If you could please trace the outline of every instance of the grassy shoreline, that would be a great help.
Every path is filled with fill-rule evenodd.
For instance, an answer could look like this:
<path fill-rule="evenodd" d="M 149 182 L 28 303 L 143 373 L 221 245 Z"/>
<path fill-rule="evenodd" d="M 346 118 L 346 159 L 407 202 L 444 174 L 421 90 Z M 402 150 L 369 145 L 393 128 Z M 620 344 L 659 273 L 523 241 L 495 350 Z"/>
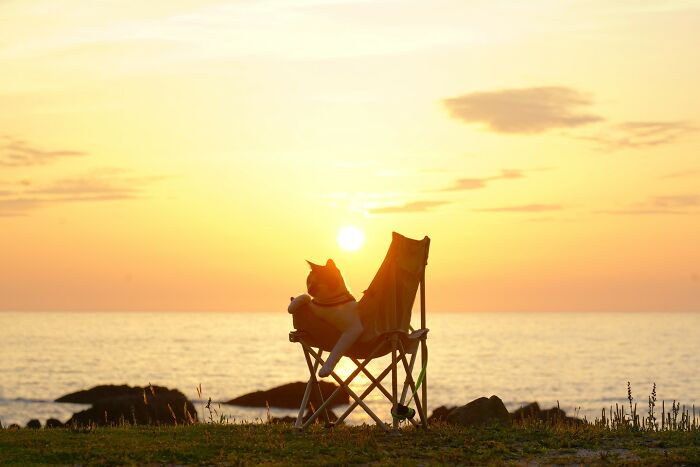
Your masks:
<path fill-rule="evenodd" d="M 269 464 L 321 465 L 334 464 L 446 465 L 451 464 L 550 464 L 554 463 L 619 464 L 700 464 L 700 431 L 649 431 L 630 429 L 611 429 L 589 425 L 575 427 L 562 425 L 552 427 L 541 424 L 507 428 L 492 427 L 468 428 L 436 423 L 427 431 L 410 427 L 401 430 L 399 435 L 385 433 L 374 426 L 340 426 L 330 431 L 317 425 L 304 434 L 295 433 L 291 424 L 200 424 L 185 426 L 136 426 L 45 429 L 0 430 L 0 464 L 231 464 L 236 465 Z"/>

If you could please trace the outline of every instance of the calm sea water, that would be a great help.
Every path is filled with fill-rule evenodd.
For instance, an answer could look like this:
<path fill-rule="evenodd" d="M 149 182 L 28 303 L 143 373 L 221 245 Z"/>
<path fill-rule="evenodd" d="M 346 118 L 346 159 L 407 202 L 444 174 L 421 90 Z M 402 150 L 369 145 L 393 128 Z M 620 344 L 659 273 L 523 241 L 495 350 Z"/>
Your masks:
<path fill-rule="evenodd" d="M 245 393 L 307 378 L 306 367 L 300 345 L 287 342 L 292 318 L 284 313 L 0 313 L 0 419 L 4 425 L 54 417 L 64 421 L 83 406 L 50 402 L 64 394 L 100 384 L 161 385 L 182 390 L 191 400 L 198 400 L 196 386 L 202 384 L 203 399 L 226 400 Z M 432 313 L 428 315 L 430 361 L 428 366 L 429 410 L 441 405 L 463 404 L 480 396 L 499 395 L 510 410 L 535 399 L 548 408 L 558 402 L 568 413 L 580 407 L 580 414 L 592 418 L 610 404 L 626 402 L 626 383 L 630 380 L 635 398 L 644 408 L 653 382 L 657 383 L 658 399 L 700 405 L 700 314 L 547 313 L 453 314 Z M 223 413 L 237 420 L 264 418 L 266 410 L 221 406 Z M 370 405 L 389 421 L 389 410 L 378 392 Z M 372 422 L 368 417 L 357 411 L 347 420 L 351 423 Z M 272 416 L 294 414 L 291 410 L 272 409 Z M 347 375 L 353 368 L 351 363 L 340 365 L 340 372 Z M 202 399 L 197 404 L 201 419 L 205 415 Z M 359 380 L 355 387 L 361 390 L 366 381 Z M 386 364 L 387 356 L 378 363 Z"/>

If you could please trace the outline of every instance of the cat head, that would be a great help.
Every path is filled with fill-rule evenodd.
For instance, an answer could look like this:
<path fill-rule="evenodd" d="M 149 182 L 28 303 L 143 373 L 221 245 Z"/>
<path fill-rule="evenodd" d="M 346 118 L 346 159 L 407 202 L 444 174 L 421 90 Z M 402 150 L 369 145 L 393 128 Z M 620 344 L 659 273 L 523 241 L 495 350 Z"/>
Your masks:
<path fill-rule="evenodd" d="M 325 265 L 318 265 L 311 262 L 307 261 L 311 269 L 307 277 L 307 292 L 313 297 L 323 299 L 335 296 L 348 290 L 341 273 L 332 259 L 329 259 Z"/>

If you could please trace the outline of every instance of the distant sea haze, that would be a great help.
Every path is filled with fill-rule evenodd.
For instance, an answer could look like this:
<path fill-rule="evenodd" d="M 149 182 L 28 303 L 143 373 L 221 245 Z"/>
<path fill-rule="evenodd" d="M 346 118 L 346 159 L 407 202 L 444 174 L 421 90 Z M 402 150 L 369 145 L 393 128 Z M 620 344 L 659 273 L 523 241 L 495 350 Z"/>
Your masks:
<path fill-rule="evenodd" d="M 0 312 L 0 419 L 4 425 L 54 417 L 64 421 L 83 406 L 52 403 L 61 395 L 101 384 L 160 385 L 179 389 L 194 401 L 198 400 L 196 388 L 201 383 L 202 396 L 196 404 L 202 419 L 204 400 L 224 401 L 245 393 L 307 378 L 308 374 L 300 347 L 287 341 L 292 319 L 284 310 L 273 313 L 138 313 L 132 312 L 76 313 Z M 428 375 L 429 411 L 441 405 L 462 405 L 480 396 L 498 395 L 510 410 L 536 400 L 545 408 L 558 404 L 568 413 L 595 418 L 603 407 L 627 402 L 627 384 L 630 380 L 634 399 L 644 408 L 653 383 L 657 383 L 657 398 L 700 407 L 700 337 L 700 313 L 428 313 L 427 324 L 430 329 Z M 265 409 L 221 406 L 222 412 L 237 420 L 265 418 Z M 390 419 L 378 392 L 369 404 Z M 354 423 L 372 422 L 357 410 L 347 421 Z M 346 362 L 337 369 L 347 375 L 354 367 Z M 294 411 L 272 408 L 272 415 L 288 415 Z M 360 379 L 355 387 L 361 389 L 366 382 Z M 386 365 L 386 356 L 375 367 Z"/>

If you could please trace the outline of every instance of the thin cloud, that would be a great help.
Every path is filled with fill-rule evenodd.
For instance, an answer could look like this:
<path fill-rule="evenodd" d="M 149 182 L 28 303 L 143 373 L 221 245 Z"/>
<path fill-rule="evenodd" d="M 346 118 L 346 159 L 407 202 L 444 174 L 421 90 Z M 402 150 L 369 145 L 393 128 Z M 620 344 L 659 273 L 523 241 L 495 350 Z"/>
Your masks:
<path fill-rule="evenodd" d="M 51 150 L 41 149 L 34 146 L 25 141 L 6 137 L 7 143 L 0 145 L 0 167 L 22 167 L 44 165 L 57 159 L 69 157 L 79 157 L 86 156 L 85 152 L 73 150 Z"/>
<path fill-rule="evenodd" d="M 641 149 L 659 146 L 672 143 L 698 130 L 698 128 L 685 121 L 635 121 L 612 125 L 604 132 L 599 134 L 586 136 L 572 136 L 573 138 L 592 142 L 597 144 L 599 149 L 603 151 L 612 151 L 624 149 Z"/>
<path fill-rule="evenodd" d="M 435 207 L 447 204 L 447 201 L 418 201 L 401 205 L 380 207 L 367 209 L 368 214 L 383 214 L 406 213 L 424 212 L 430 210 Z"/>
<path fill-rule="evenodd" d="M 664 208 L 695 207 L 700 206 L 700 195 L 667 195 L 665 196 L 657 196 L 651 197 L 647 203 L 653 206 Z"/>
<path fill-rule="evenodd" d="M 488 208 L 484 208 L 472 209 L 472 211 L 481 212 L 502 212 L 515 213 L 530 212 L 528 213 L 536 212 L 555 211 L 563 209 L 563 206 L 559 205 L 545 204 L 530 204 L 526 205 L 508 206 L 502 207 Z"/>
<path fill-rule="evenodd" d="M 28 211 L 36 208 L 41 205 L 41 201 L 33 198 L 15 197 L 17 198 L 0 198 L 0 217 L 17 217 L 26 215 Z"/>
<path fill-rule="evenodd" d="M 657 209 L 622 209 L 618 210 L 601 210 L 593 211 L 593 213 L 598 214 L 623 215 L 681 215 L 696 214 L 696 212 L 682 211 L 673 210 Z"/>
<path fill-rule="evenodd" d="M 38 208 L 67 203 L 112 201 L 141 199 L 145 197 L 145 188 L 152 182 L 166 178 L 161 176 L 143 177 L 118 175 L 126 172 L 120 171 L 111 171 L 97 171 L 82 177 L 60 179 L 50 184 L 38 187 L 26 180 L 14 185 L 19 188 L 12 190 L 3 190 L 0 194 L 0 216 L 4 217 L 25 215 Z"/>
<path fill-rule="evenodd" d="M 472 178 L 462 178 L 454 180 L 453 185 L 445 188 L 439 191 L 452 191 L 469 190 L 485 188 L 489 182 L 497 180 L 514 179 L 524 178 L 523 170 L 505 169 L 498 175 L 488 177 Z"/>
<path fill-rule="evenodd" d="M 688 194 L 672 195 L 653 196 L 642 202 L 632 204 L 620 209 L 602 210 L 592 211 L 597 214 L 624 215 L 680 215 L 697 214 L 700 207 L 700 195 Z"/>
<path fill-rule="evenodd" d="M 689 170 L 680 171 L 664 175 L 659 177 L 659 179 L 669 179 L 682 178 L 700 176 L 700 169 L 687 169 Z"/>
<path fill-rule="evenodd" d="M 491 130 L 500 133 L 521 133 L 528 134 L 541 133 L 554 128 L 571 128 L 604 120 L 601 116 L 579 110 L 583 107 L 590 106 L 593 102 L 588 96 L 574 89 L 561 86 L 551 86 L 500 90 L 487 92 L 477 92 L 443 100 L 444 104 L 453 118 L 468 123 L 481 123 Z"/>
<path fill-rule="evenodd" d="M 134 179 L 123 180 L 119 179 L 115 180 L 79 178 L 59 180 L 46 187 L 27 190 L 27 193 L 47 195 L 57 195 L 57 199 L 71 200 L 94 196 L 110 196 L 116 198 L 131 198 L 137 195 L 142 188 L 132 183 Z"/>
<path fill-rule="evenodd" d="M 573 217 L 549 216 L 540 216 L 536 217 L 525 218 L 521 219 L 522 222 L 533 223 L 539 223 L 556 222 L 560 223 L 565 222 L 576 222 L 580 219 Z"/>

